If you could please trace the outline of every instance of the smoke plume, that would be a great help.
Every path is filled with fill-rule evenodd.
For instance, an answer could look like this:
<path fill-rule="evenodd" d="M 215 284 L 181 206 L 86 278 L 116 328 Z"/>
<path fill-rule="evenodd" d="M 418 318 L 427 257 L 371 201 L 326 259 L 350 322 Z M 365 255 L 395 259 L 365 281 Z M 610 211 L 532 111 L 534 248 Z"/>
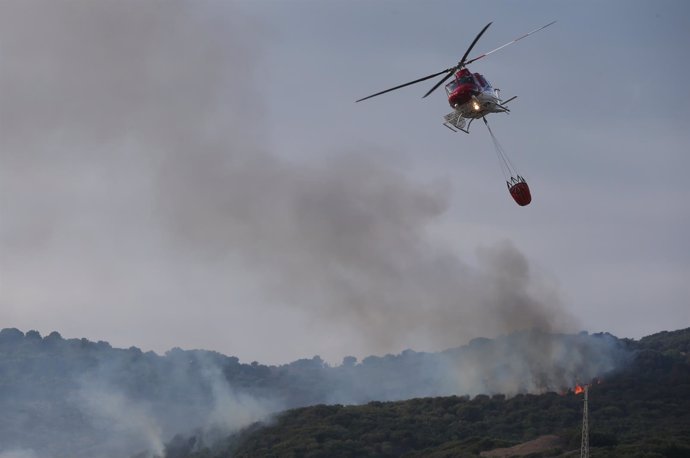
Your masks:
<path fill-rule="evenodd" d="M 537 286 L 524 255 L 508 241 L 478 252 L 480 267 L 472 267 L 455 254 L 453 248 L 430 237 L 428 229 L 443 216 L 449 205 L 447 188 L 417 181 L 378 151 L 356 151 L 344 144 L 341 151 L 326 153 L 322 161 L 287 160 L 281 151 L 270 151 L 258 134 L 265 105 L 256 84 L 272 84 L 254 73 L 266 42 L 259 21 L 242 16 L 232 5 L 213 2 L 109 2 L 7 1 L 0 4 L 0 47 L 3 69 L 0 76 L 0 237 L 3 319 L 84 336 L 85 331 L 163 350 L 174 345 L 256 348 L 242 321 L 250 320 L 258 334 L 288 340 L 299 334 L 270 317 L 288 317 L 293 326 L 307 326 L 315 339 L 294 345 L 330 355 L 397 351 L 406 347 L 442 349 L 476 337 L 535 327 L 547 330 L 566 321 L 554 292 Z M 233 328 L 223 333 L 223 321 Z"/>
<path fill-rule="evenodd" d="M 242 13 L 236 3 L 208 1 L 8 0 L 0 2 L 0 320 L 10 326 L 106 339 L 117 345 L 132 345 L 164 351 L 174 346 L 213 348 L 226 353 L 286 361 L 306 353 L 338 358 L 346 354 L 396 353 L 405 348 L 436 350 L 454 347 L 473 338 L 536 328 L 546 332 L 565 328 L 573 322 L 560 308 L 557 292 L 533 272 L 525 255 L 509 240 L 478 249 L 476 262 L 461 258 L 450 245 L 431 236 L 451 204 L 447 187 L 421 181 L 391 160 L 383 147 L 360 148 L 344 143 L 339 151 L 325 151 L 321 160 L 288 158 L 290 139 L 271 147 L 268 101 L 262 98 L 261 85 L 280 84 L 280 78 L 260 73 L 263 52 L 272 39 L 259 20 Z M 51 418 L 62 418 L 62 409 L 94 426 L 93 438 L 106 431 L 100 453 L 115 456 L 138 449 L 162 453 L 165 440 L 191 428 L 233 430 L 283 407 L 268 393 L 234 391 L 219 365 L 200 356 L 170 363 L 170 372 L 132 372 L 136 361 L 157 358 L 129 349 L 121 363 L 103 362 L 81 377 L 68 399 L 57 399 L 49 389 L 40 400 L 53 410 Z M 356 402 L 424 395 L 549 389 L 572 380 L 574 372 L 524 386 L 512 382 L 542 373 L 537 366 L 550 363 L 541 351 L 563 351 L 543 340 L 520 340 L 521 359 L 512 367 L 486 367 L 467 353 L 427 358 L 407 354 L 396 385 L 375 385 L 380 370 L 371 358 L 351 368 L 328 369 L 320 359 L 309 362 L 321 391 L 302 393 L 304 402 Z M 15 392 L 16 420 L 27 404 L 39 412 L 45 406 Z M 485 377 L 507 370 L 506 382 L 486 386 Z M 264 366 L 238 369 L 240 382 L 245 371 L 260 379 Z M 283 368 L 264 371 L 271 382 L 282 381 Z M 18 427 L 22 447 L 36 440 Z M 19 448 L 1 456 L 31 456 L 32 451 Z M 411 374 L 429 375 L 435 382 L 413 378 Z M 284 368 L 291 386 L 294 367 Z"/>

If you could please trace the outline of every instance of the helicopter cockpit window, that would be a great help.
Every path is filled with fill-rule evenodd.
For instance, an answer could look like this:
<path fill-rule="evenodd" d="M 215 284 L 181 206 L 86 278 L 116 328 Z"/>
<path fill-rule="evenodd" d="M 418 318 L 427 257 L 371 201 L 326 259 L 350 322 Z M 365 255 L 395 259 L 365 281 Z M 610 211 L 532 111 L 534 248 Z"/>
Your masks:
<path fill-rule="evenodd" d="M 474 84 L 475 82 L 472 76 L 470 75 L 466 75 L 459 78 L 459 83 L 462 84 Z"/>
<path fill-rule="evenodd" d="M 448 94 L 451 94 L 457 88 L 458 84 L 456 80 L 453 80 L 446 85 L 446 90 Z"/>

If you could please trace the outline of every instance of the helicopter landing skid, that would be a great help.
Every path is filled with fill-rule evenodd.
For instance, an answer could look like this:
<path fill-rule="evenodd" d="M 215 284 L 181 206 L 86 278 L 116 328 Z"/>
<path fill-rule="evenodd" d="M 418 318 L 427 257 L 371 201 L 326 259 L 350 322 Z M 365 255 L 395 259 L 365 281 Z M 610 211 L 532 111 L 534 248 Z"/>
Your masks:
<path fill-rule="evenodd" d="M 443 125 L 448 128 L 454 132 L 462 131 L 469 134 L 469 128 L 473 120 L 474 119 L 470 119 L 468 123 L 465 118 L 464 119 L 458 111 L 454 111 L 444 116 L 444 120 Z"/>
<path fill-rule="evenodd" d="M 459 110 L 454 110 L 454 111 L 444 116 L 444 120 L 443 125 L 454 132 L 462 131 L 463 132 L 469 134 L 469 129 L 471 124 L 474 119 L 479 119 L 476 117 L 462 117 L 463 112 Z M 485 104 L 486 109 L 484 113 L 478 113 L 483 118 L 486 114 L 493 113 L 510 113 L 510 109 L 506 105 L 518 97 L 514 96 L 502 102 L 498 99 L 489 103 Z"/>

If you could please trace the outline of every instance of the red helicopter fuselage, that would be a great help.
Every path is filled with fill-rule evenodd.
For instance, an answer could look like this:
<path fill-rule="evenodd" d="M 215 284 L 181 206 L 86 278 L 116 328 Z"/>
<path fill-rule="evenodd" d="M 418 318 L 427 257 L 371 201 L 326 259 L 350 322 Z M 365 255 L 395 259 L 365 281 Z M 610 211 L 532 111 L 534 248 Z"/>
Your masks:
<path fill-rule="evenodd" d="M 463 68 L 456 72 L 454 80 L 446 85 L 446 90 L 448 97 L 448 101 L 451 107 L 455 108 L 464 105 L 470 101 L 472 97 L 488 90 L 492 90 L 491 86 L 485 78 L 480 73 L 471 73 L 467 68 Z"/>
<path fill-rule="evenodd" d="M 502 103 L 498 90 L 493 88 L 483 75 L 471 72 L 466 67 L 454 73 L 454 79 L 445 85 L 448 101 L 454 112 L 444 116 L 446 127 L 453 127 L 467 132 L 462 118 L 471 120 L 482 118 L 491 113 L 498 113 L 510 111 L 503 105 L 511 100 Z"/>

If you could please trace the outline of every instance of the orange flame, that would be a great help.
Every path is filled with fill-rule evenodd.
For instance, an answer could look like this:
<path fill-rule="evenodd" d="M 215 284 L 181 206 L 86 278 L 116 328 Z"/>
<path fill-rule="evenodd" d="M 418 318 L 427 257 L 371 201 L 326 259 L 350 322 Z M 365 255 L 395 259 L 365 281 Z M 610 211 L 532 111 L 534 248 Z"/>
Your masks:
<path fill-rule="evenodd" d="M 574 389 L 574 393 L 577 395 L 582 393 L 584 392 L 584 388 L 578 384 Z"/>

